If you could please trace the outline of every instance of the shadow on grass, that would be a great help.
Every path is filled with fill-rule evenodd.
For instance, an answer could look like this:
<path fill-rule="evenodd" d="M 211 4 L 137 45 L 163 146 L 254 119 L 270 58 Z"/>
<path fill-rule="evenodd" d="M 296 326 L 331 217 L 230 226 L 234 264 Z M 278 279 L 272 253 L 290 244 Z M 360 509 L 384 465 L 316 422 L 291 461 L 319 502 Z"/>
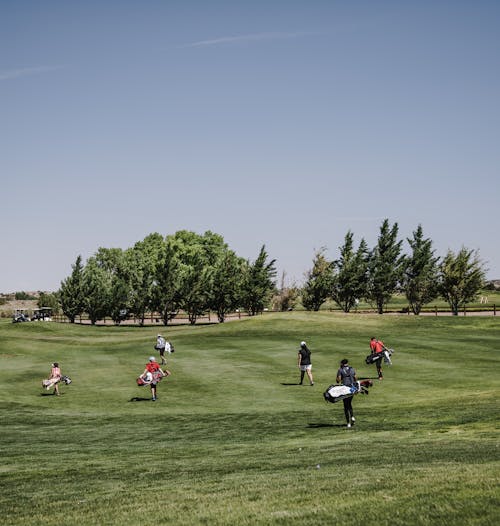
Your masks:
<path fill-rule="evenodd" d="M 40 396 L 44 397 L 49 396 L 56 396 L 55 393 L 51 392 L 49 393 L 40 393 Z M 63 396 L 64 393 L 60 393 L 59 396 Z"/>
<path fill-rule="evenodd" d="M 146 398 L 142 397 L 134 397 L 130 399 L 129 402 L 138 402 L 147 401 L 151 401 L 151 399 L 150 397 Z"/>
<path fill-rule="evenodd" d="M 345 428 L 347 424 L 339 424 L 321 423 L 309 423 L 308 426 L 310 428 Z"/>
<path fill-rule="evenodd" d="M 281 385 L 286 386 L 294 386 L 301 385 L 301 384 L 297 382 L 298 383 L 281 383 Z"/>

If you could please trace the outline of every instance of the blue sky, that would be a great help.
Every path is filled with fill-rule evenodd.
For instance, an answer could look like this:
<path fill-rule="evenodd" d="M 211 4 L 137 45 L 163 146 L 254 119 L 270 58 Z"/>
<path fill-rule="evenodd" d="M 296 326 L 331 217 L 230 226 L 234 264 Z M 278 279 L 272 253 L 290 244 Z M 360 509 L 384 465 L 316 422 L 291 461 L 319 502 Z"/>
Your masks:
<path fill-rule="evenodd" d="M 420 223 L 439 255 L 462 248 L 477 249 L 491 279 L 500 278 L 500 245 L 498 241 L 500 94 L 500 3 L 495 1 L 226 1 L 5 1 L 0 1 L 0 116 L 1 230 L 0 291 L 57 290 L 79 254 L 86 260 L 101 246 L 127 248 L 154 231 L 166 235 L 181 229 L 218 232 L 239 255 L 254 260 L 263 244 L 290 281 L 301 282 L 317 250 L 325 246 L 327 256 L 334 259 L 348 229 L 374 247 L 383 218 L 398 223 L 401 239 L 409 238 Z"/>

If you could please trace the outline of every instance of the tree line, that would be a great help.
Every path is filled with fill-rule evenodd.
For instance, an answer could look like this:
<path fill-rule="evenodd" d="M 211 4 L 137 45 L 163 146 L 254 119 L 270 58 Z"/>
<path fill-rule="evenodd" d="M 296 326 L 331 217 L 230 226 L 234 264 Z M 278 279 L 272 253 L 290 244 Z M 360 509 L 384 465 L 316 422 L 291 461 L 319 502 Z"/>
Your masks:
<path fill-rule="evenodd" d="M 208 231 L 201 235 L 184 230 L 165 237 L 155 232 L 128 249 L 101 248 L 84 263 L 79 255 L 68 277 L 62 281 L 59 291 L 53 295 L 44 295 L 41 299 L 46 306 L 58 306 L 71 322 L 85 313 L 93 324 L 104 318 L 110 318 L 117 323 L 132 315 L 143 323 L 148 312 L 158 312 L 165 326 L 181 312 L 186 313 L 191 324 L 208 311 L 216 312 L 219 322 L 224 322 L 228 314 L 240 308 L 255 316 L 269 306 L 277 310 L 292 310 L 300 299 L 304 309 L 316 311 L 328 300 L 332 300 L 345 312 L 350 312 L 360 300 L 366 301 L 382 314 L 393 295 L 404 293 L 412 312 L 418 316 L 424 306 L 440 296 L 446 299 L 454 315 L 468 302 L 472 301 L 484 285 L 485 271 L 477 252 L 463 248 L 456 254 L 449 250 L 443 258 L 436 257 L 431 239 L 425 237 L 420 224 L 407 241 L 409 250 L 403 254 L 403 241 L 398 238 L 398 223 L 390 224 L 386 218 L 382 223 L 376 245 L 371 250 L 363 237 L 356 248 L 353 233 L 348 231 L 339 250 L 339 259 L 328 260 L 324 247 L 314 254 L 312 268 L 306 273 L 304 286 L 286 286 L 284 272 L 280 287 L 276 282 L 275 260 L 269 258 L 264 245 L 254 261 L 242 258 L 229 248 L 222 236 Z"/>
<path fill-rule="evenodd" d="M 159 312 L 165 326 L 182 311 L 187 313 L 190 323 L 194 324 L 198 317 L 209 311 L 215 311 L 220 322 L 224 322 L 227 314 L 241 307 L 252 316 L 263 311 L 275 289 L 275 260 L 270 260 L 264 245 L 254 262 L 244 259 L 231 250 L 220 235 L 208 231 L 201 235 L 185 230 L 164 237 L 157 233 L 152 233 L 129 249 L 101 248 L 84 263 L 79 255 L 72 267 L 71 275 L 62 281 L 57 296 L 63 313 L 72 322 L 85 312 L 93 324 L 108 316 L 117 323 L 132 315 L 144 323 L 146 312 Z"/>
<path fill-rule="evenodd" d="M 331 299 L 345 312 L 349 312 L 361 298 L 375 306 L 378 313 L 382 314 L 388 302 L 395 293 L 404 293 L 408 301 L 409 307 L 414 314 L 420 314 L 422 307 L 440 296 L 445 299 L 454 315 L 458 314 L 460 308 L 477 297 L 485 281 L 485 270 L 477 252 L 463 247 L 457 254 L 449 250 L 443 258 L 435 257 L 431 239 L 425 237 L 421 224 L 407 240 L 409 247 L 408 253 L 403 253 L 403 241 L 398 238 L 398 223 L 391 225 L 386 218 L 381 225 L 376 246 L 370 250 L 363 237 L 356 249 L 353 233 L 349 230 L 344 239 L 344 243 L 339 249 L 340 255 L 338 259 L 330 262 L 325 255 L 325 249 L 321 249 L 315 254 L 312 267 L 307 273 L 306 280 L 301 293 L 303 306 L 308 310 L 318 310 L 327 299 Z"/>

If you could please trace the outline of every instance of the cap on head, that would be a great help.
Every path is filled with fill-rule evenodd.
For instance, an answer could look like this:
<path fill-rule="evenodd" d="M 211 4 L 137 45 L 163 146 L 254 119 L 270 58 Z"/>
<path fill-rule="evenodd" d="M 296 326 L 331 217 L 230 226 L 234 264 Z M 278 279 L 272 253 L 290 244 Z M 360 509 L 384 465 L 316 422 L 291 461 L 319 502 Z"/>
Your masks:
<path fill-rule="evenodd" d="M 300 345 L 303 347 L 307 346 L 306 345 L 306 342 L 305 341 L 301 341 Z"/>
<path fill-rule="evenodd" d="M 54 367 L 58 367 L 59 366 L 58 362 L 55 362 L 51 365 Z"/>
<path fill-rule="evenodd" d="M 149 359 L 150 362 L 154 362 L 155 361 L 155 357 L 153 356 L 152 355 Z"/>
<path fill-rule="evenodd" d="M 348 359 L 342 359 L 340 363 L 343 367 L 343 365 L 347 365 L 348 363 Z"/>

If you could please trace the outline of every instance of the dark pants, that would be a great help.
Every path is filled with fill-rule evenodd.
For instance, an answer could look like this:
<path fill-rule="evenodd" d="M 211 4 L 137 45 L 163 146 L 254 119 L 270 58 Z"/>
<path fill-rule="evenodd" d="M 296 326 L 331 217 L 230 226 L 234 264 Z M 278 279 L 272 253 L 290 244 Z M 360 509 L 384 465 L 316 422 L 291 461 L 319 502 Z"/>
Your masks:
<path fill-rule="evenodd" d="M 353 417 L 352 398 L 353 397 L 343 398 L 343 400 L 345 417 L 348 424 L 351 422 L 351 417 Z"/>

